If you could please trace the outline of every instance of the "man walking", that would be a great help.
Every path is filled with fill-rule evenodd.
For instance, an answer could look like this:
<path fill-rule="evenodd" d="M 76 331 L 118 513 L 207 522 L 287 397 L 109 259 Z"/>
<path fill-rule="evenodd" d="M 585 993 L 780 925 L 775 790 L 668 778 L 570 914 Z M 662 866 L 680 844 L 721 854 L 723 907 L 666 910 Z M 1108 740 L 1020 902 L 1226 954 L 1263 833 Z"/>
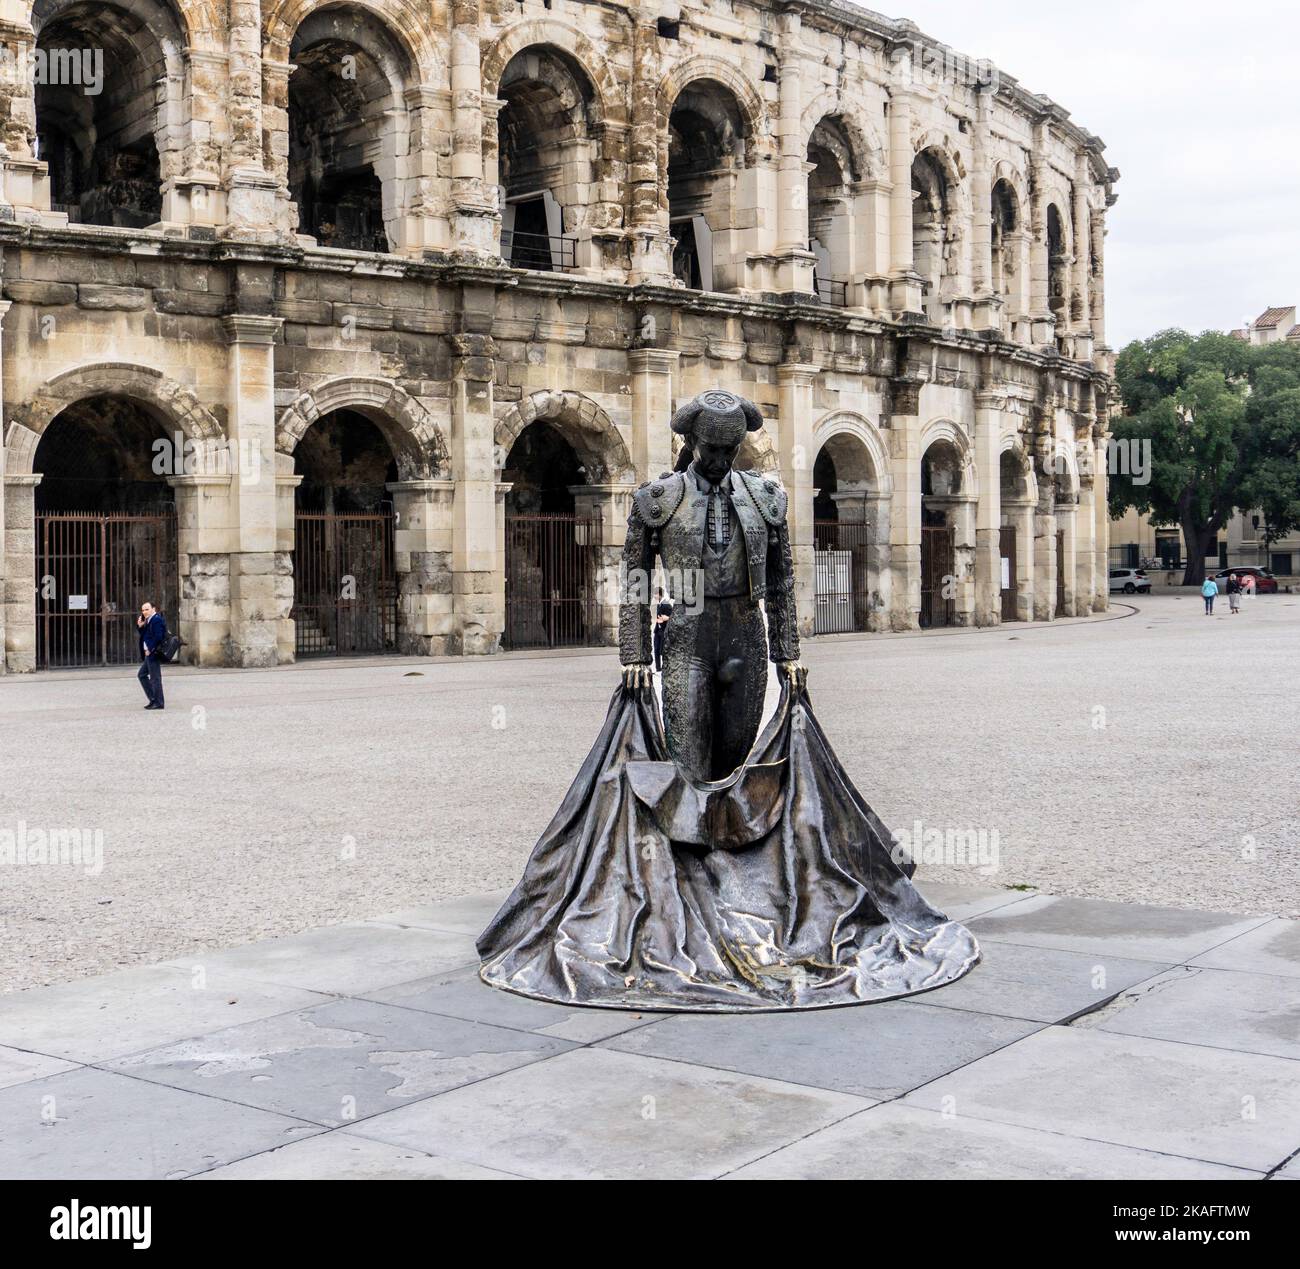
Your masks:
<path fill-rule="evenodd" d="M 162 672 L 161 648 L 167 636 L 166 620 L 154 607 L 151 601 L 146 600 L 142 605 L 137 621 L 142 662 L 137 676 L 149 701 L 145 708 L 149 710 L 161 710 L 165 709 Z"/>

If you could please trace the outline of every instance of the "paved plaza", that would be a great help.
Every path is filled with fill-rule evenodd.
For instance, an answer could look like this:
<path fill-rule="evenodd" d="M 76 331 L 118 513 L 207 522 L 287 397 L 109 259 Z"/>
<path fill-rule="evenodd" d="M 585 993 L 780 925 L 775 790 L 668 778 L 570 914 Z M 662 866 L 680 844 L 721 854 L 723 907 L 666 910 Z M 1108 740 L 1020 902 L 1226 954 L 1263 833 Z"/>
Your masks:
<path fill-rule="evenodd" d="M 478 982 L 472 939 L 500 902 L 500 893 L 440 902 L 377 918 L 0 998 L 0 1177 L 425 1177 L 1300 1178 L 1300 924 L 1285 920 L 1041 896 L 933 883 L 928 894 L 978 934 L 986 959 L 962 981 L 907 1000 L 798 1014 L 682 1016 L 559 1007 L 501 993 Z"/>
<path fill-rule="evenodd" d="M 985 960 L 960 982 L 903 1001 L 798 1015 L 688 1016 L 560 1008 L 493 991 L 477 981 L 474 939 L 504 897 L 595 734 L 617 676 L 609 653 L 467 662 L 392 661 L 169 675 L 167 713 L 144 714 L 129 671 L 0 680 L 1 827 L 82 828 L 103 856 L 1 868 L 6 992 L 0 998 L 0 1175 L 7 1177 L 523 1177 L 1300 1177 L 1300 937 L 1294 771 L 1295 699 L 1285 686 L 1300 643 L 1297 599 L 1257 600 L 1244 616 L 1204 618 L 1193 600 L 1167 594 L 1117 607 L 1105 620 L 811 642 L 806 651 L 815 708 L 851 774 L 891 825 L 984 830 L 978 858 L 922 857 L 921 890 L 978 935 Z M 391 738 L 424 734 L 417 752 Z"/>
<path fill-rule="evenodd" d="M 0 988 L 22 990 L 513 885 L 597 732 L 618 676 L 613 652 L 432 662 L 305 663 L 279 671 L 169 671 L 167 712 L 147 714 L 131 669 L 0 678 L 0 831 L 54 834 L 73 829 L 102 846 L 102 861 L 0 867 Z M 819 718 L 858 787 L 894 830 L 940 829 L 946 848 L 921 855 L 920 879 L 1254 915 L 1300 916 L 1300 827 L 1295 816 L 1300 698 L 1292 686 L 1300 652 L 1300 596 L 1256 597 L 1242 616 L 1205 618 L 1195 596 L 1140 597 L 1102 619 L 993 629 L 806 641 L 811 693 Z M 949 833 L 983 833 L 984 850 L 972 857 L 946 850 Z"/>

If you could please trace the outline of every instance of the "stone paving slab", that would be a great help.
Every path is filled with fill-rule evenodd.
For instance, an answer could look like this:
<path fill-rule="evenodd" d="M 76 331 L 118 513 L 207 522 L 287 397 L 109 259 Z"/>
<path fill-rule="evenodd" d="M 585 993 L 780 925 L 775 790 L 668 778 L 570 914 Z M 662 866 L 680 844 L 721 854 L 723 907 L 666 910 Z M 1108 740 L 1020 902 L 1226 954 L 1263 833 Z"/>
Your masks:
<path fill-rule="evenodd" d="M 1300 1059 L 1300 985 L 1294 978 L 1187 967 L 1179 967 L 1126 991 L 1106 1009 L 1081 1020 L 1078 1025 L 1123 1034 L 1144 1036 L 1237 1051 Z"/>
<path fill-rule="evenodd" d="M 326 995 L 264 982 L 232 973 L 205 957 L 202 974 L 194 974 L 194 964 L 139 967 L 96 978 L 80 980 L 30 992 L 0 995 L 0 1043 L 83 1063 L 101 1061 L 327 1000 Z"/>
<path fill-rule="evenodd" d="M 347 1180 L 426 1179 L 431 1180 L 508 1180 L 519 1179 L 510 1174 L 451 1159 L 338 1132 L 328 1132 L 198 1174 L 195 1180 L 239 1180 L 243 1179 L 298 1180 L 320 1179 Z"/>
<path fill-rule="evenodd" d="M 425 905 L 405 909 L 367 920 L 364 924 L 390 924 L 460 932 L 477 937 L 500 908 L 511 892 L 508 888 L 491 892 L 432 902 Z"/>
<path fill-rule="evenodd" d="M 364 1001 L 341 1001 L 236 1027 L 111 1063 L 110 1070 L 330 1126 L 339 1126 L 560 1052 L 572 1046 L 553 1038 Z"/>
<path fill-rule="evenodd" d="M 0 1177 L 28 1179 L 99 1178 L 132 1179 L 182 1177 L 322 1131 L 316 1125 L 91 1068 L 82 1068 L 0 1091 Z"/>
<path fill-rule="evenodd" d="M 1170 968 L 1152 962 L 985 940 L 981 945 L 982 959 L 976 969 L 957 981 L 916 998 L 925 1004 L 1050 1023 L 1066 1021 L 1087 1010 L 1097 1008 L 1119 992 Z"/>
<path fill-rule="evenodd" d="M 214 952 L 205 952 L 165 963 L 181 967 L 202 966 L 205 970 L 241 973 L 262 982 L 339 995 L 349 995 L 383 987 L 437 970 L 479 963 L 473 938 L 465 933 L 378 924 L 348 923 Z"/>
<path fill-rule="evenodd" d="M 343 1131 L 530 1177 L 543 1178 L 713 1178 L 870 1105 L 862 1098 L 665 1060 L 595 1048 L 585 1048 L 377 1117 Z"/>
<path fill-rule="evenodd" d="M 1070 1135 L 1263 1172 L 1276 1168 L 1300 1145 L 1300 1061 L 1071 1027 L 1050 1027 L 907 1095 L 904 1104 Z"/>
<path fill-rule="evenodd" d="M 60 1059 L 7 1047 L 0 1047 L 0 1089 L 6 1088 L 76 1068 L 76 1064 Z"/>
<path fill-rule="evenodd" d="M 1197 966 L 1300 978 L 1300 921 L 1276 919 L 1264 923 L 1215 948 L 1192 959 L 1190 963 Z"/>
<path fill-rule="evenodd" d="M 881 1100 L 892 1098 L 999 1049 L 1037 1030 L 1039 1023 L 931 1007 L 909 1001 L 891 1001 L 878 1004 L 831 1009 L 810 1013 L 735 1015 L 675 1015 L 601 1043 L 600 1047 L 744 1073 Z"/>
<path fill-rule="evenodd" d="M 986 887 L 940 882 L 918 874 L 916 882 L 918 888 L 928 901 L 952 919 L 964 922 L 1023 900 L 1026 896 L 1024 892 L 997 887 Z"/>
<path fill-rule="evenodd" d="M 950 1116 L 895 1102 L 874 1107 L 812 1134 L 729 1174 L 728 1179 L 816 1179 L 829 1178 L 871 1180 L 911 1179 L 932 1180 L 1033 1179 L 1064 1180 L 1099 1179 L 1260 1179 L 1261 1173 L 968 1117 Z"/>
<path fill-rule="evenodd" d="M 1239 917 L 1228 914 L 1087 899 L 1035 895 L 970 921 L 970 927 L 980 941 L 999 941 L 1171 964 L 1181 963 L 1203 954 L 1267 922 L 1267 917 Z"/>
<path fill-rule="evenodd" d="M 476 966 L 428 978 L 367 994 L 368 999 L 414 1009 L 487 1023 L 579 1043 L 589 1043 L 643 1026 L 663 1015 L 564 1006 L 538 1001 L 503 991 L 486 988 L 479 978 Z"/>

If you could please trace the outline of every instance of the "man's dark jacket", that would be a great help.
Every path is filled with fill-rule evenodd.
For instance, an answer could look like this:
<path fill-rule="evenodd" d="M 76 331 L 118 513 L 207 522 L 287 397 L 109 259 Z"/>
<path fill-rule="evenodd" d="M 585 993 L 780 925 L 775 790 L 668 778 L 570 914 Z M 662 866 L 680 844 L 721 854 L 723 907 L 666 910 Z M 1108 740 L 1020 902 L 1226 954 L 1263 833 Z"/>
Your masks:
<path fill-rule="evenodd" d="M 139 628 L 140 651 L 142 659 L 147 655 L 159 660 L 159 650 L 167 635 L 167 629 L 165 619 L 162 613 L 156 611 L 145 625 Z M 146 643 L 149 650 L 146 655 Z"/>

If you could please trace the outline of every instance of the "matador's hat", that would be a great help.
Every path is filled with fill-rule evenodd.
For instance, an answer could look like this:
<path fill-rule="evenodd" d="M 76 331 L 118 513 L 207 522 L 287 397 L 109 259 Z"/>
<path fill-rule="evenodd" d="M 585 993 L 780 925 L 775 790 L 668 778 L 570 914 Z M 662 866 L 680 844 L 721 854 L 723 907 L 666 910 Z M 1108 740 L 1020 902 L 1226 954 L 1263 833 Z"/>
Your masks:
<path fill-rule="evenodd" d="M 671 422 L 672 431 L 713 444 L 736 445 L 743 439 L 747 431 L 758 431 L 763 425 L 762 414 L 752 402 L 731 392 L 720 389 L 712 389 L 702 393 L 676 411 Z"/>

